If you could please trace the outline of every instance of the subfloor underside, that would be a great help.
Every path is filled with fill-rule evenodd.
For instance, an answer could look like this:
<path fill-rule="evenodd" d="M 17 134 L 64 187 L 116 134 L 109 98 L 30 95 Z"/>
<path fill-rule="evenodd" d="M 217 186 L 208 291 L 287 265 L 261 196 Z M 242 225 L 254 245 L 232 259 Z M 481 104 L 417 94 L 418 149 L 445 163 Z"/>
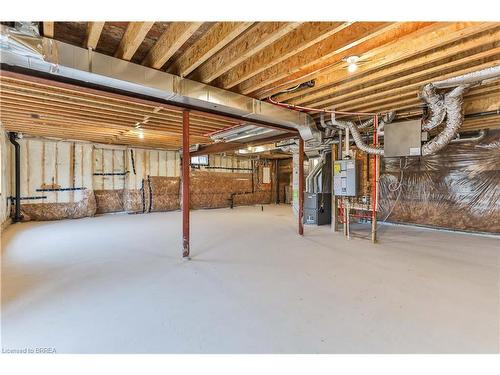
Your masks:
<path fill-rule="evenodd" d="M 2 346 L 4 350 L 31 348 L 53 348 L 60 353 L 431 353 L 500 352 L 500 246 L 496 238 L 397 226 L 383 226 L 380 230 L 380 243 L 375 245 L 362 238 L 345 239 L 340 233 L 333 234 L 328 227 L 307 227 L 303 239 L 296 234 L 296 221 L 289 206 L 261 206 L 193 211 L 191 227 L 192 261 L 181 260 L 181 212 L 134 215 L 124 214 L 55 222 L 35 222 L 11 225 L 2 237 Z M 363 228 L 354 228 L 362 236 L 369 234 Z"/>

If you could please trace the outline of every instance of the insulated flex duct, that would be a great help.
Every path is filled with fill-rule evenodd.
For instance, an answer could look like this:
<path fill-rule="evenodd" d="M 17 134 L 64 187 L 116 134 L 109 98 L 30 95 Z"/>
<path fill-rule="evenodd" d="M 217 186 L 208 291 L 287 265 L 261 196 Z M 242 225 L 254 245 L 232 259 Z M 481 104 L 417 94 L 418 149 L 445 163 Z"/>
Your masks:
<path fill-rule="evenodd" d="M 443 97 L 436 92 L 436 87 L 432 84 L 428 84 L 423 87 L 420 97 L 426 103 L 431 113 L 429 117 L 422 125 L 422 130 L 427 131 L 431 130 L 440 125 L 443 121 L 446 114 L 446 110 L 443 101 Z"/>
<path fill-rule="evenodd" d="M 463 122 L 464 117 L 463 108 L 463 95 L 469 86 L 461 85 L 451 91 L 445 94 L 444 103 L 447 115 L 445 128 L 435 137 L 430 141 L 426 143 L 422 146 L 422 155 L 424 156 L 433 154 L 442 149 L 452 141 Z"/>

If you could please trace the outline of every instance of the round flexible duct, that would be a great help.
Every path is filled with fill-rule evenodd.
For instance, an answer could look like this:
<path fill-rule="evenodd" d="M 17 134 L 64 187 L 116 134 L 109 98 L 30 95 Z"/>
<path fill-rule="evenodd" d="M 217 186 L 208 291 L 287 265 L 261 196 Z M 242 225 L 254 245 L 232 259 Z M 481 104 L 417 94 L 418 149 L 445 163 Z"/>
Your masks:
<path fill-rule="evenodd" d="M 352 137 L 357 147 L 361 150 L 369 154 L 384 155 L 384 149 L 367 145 L 362 139 L 361 135 L 358 129 L 354 123 L 350 121 L 343 121 L 332 118 L 332 123 L 337 126 L 344 130 L 348 130 L 352 133 Z"/>
<path fill-rule="evenodd" d="M 423 101 L 427 104 L 429 109 L 431 113 L 430 117 L 422 124 L 422 131 L 428 131 L 440 125 L 443 121 L 446 114 L 446 109 L 444 105 L 442 95 L 438 94 L 434 85 L 430 83 L 423 87 L 422 92 L 420 96 Z"/>
<path fill-rule="evenodd" d="M 369 154 L 384 155 L 384 151 L 383 148 L 374 147 L 366 144 L 363 140 L 361 135 L 359 131 L 359 127 L 350 121 L 344 121 L 336 120 L 332 115 L 332 124 L 346 130 L 348 129 L 352 134 L 353 139 L 357 147 L 361 150 Z M 379 125 L 377 129 L 383 129 L 385 123 L 389 123 L 393 121 L 395 117 L 395 112 L 390 112 L 384 116 Z"/>
<path fill-rule="evenodd" d="M 430 141 L 426 143 L 422 146 L 422 156 L 430 155 L 435 153 L 444 148 L 455 136 L 463 122 L 464 117 L 463 108 L 463 95 L 469 86 L 465 85 L 460 85 L 451 91 L 445 94 L 444 103 L 446 110 L 447 119 L 445 128 L 435 137 Z"/>

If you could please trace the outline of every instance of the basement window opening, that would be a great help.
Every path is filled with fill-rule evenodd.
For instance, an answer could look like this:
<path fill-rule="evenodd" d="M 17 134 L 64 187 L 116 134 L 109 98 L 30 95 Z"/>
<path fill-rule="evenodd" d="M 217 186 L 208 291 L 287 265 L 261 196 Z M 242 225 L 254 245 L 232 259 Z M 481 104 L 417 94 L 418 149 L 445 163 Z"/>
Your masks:
<path fill-rule="evenodd" d="M 201 155 L 199 156 L 192 156 L 191 159 L 191 165 L 194 166 L 208 166 L 209 164 L 209 156 L 207 155 Z"/>

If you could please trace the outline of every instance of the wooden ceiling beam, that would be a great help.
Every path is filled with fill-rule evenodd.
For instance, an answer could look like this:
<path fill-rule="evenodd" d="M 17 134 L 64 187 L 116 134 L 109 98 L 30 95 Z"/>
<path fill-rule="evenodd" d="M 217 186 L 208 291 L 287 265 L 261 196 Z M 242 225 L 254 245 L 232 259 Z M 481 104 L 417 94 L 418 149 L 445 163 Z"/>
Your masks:
<path fill-rule="evenodd" d="M 179 139 L 181 135 L 162 130 L 154 129 L 137 129 L 132 127 L 120 126 L 102 126 L 102 124 L 89 122 L 88 123 L 72 122 L 56 119 L 26 119 L 21 116 L 18 116 L 14 114 L 9 114 L 5 116 L 4 121 L 8 122 L 10 121 L 20 125 L 25 125 L 26 129 L 39 127 L 43 128 L 47 126 L 58 126 L 61 130 L 61 132 L 68 131 L 78 131 L 82 133 L 98 133 L 109 134 L 126 133 L 131 132 L 136 133 L 140 131 L 155 136 L 166 137 L 172 139 Z M 194 135 L 189 138 L 196 142 L 206 142 L 208 138 Z"/>
<path fill-rule="evenodd" d="M 136 121 L 142 121 L 147 118 L 153 121 L 168 121 L 182 123 L 182 115 L 168 112 L 156 111 L 152 108 L 149 110 L 138 110 L 134 108 L 128 108 L 127 106 L 113 107 L 107 107 L 104 99 L 102 105 L 94 102 L 89 103 L 80 101 L 78 97 L 58 97 L 44 95 L 42 90 L 35 92 L 28 91 L 20 85 L 10 86 L 6 85 L 2 82 L 0 85 L 3 101 L 9 98 L 12 100 L 25 103 L 46 104 L 58 108 L 69 108 L 76 111 L 90 112 L 107 114 L 119 118 L 127 118 Z M 199 125 L 209 129 L 218 129 L 239 123 L 240 122 L 217 119 L 205 116 L 194 115 L 191 119 L 192 124 Z"/>
<path fill-rule="evenodd" d="M 88 22 L 87 26 L 85 42 L 85 47 L 88 48 L 95 49 L 99 41 L 100 36 L 102 32 L 105 22 Z"/>
<path fill-rule="evenodd" d="M 369 86 L 350 92 L 326 98 L 316 102 L 310 103 L 308 105 L 320 108 L 326 108 L 335 107 L 339 110 L 354 101 L 365 103 L 378 95 L 383 94 L 390 89 L 394 94 L 410 88 L 420 89 L 423 85 L 433 82 L 437 79 L 445 79 L 479 70 L 485 68 L 495 66 L 499 64 L 500 52 L 500 48 L 496 48 L 467 58 L 454 61 L 443 66 L 443 70 L 439 70 L 430 75 L 420 74 L 422 75 L 415 74 L 411 77 L 405 76 L 400 77 L 377 84 L 378 85 Z M 445 75 L 444 71 L 448 72 Z"/>
<path fill-rule="evenodd" d="M 138 138 L 137 135 L 122 135 L 115 133 L 102 134 L 97 132 L 85 134 L 77 130 L 65 131 L 63 135 L 59 126 L 46 125 L 43 127 L 36 127 L 20 126 L 15 123 L 10 122 L 6 122 L 5 125 L 6 130 L 11 131 L 21 132 L 29 136 L 42 137 L 47 138 L 47 137 L 67 140 L 84 141 L 97 143 L 130 146 L 145 148 L 154 148 L 166 150 L 177 150 L 180 146 L 181 142 L 181 138 L 175 139 L 167 139 L 163 137 L 158 137 L 152 136 L 145 131 L 143 139 Z"/>
<path fill-rule="evenodd" d="M 312 92 L 326 85 L 334 83 L 339 80 L 351 78 L 363 74 L 370 65 L 376 69 L 423 52 L 469 37 L 493 27 L 492 23 L 467 22 L 453 23 L 406 22 L 398 23 L 396 28 L 360 44 L 328 59 L 317 61 L 309 67 L 283 77 L 269 85 L 251 94 L 258 98 L 267 97 L 288 88 L 309 80 L 314 79 L 316 84 L 314 88 L 301 90 L 287 97 L 289 98 Z M 356 72 L 350 74 L 345 68 L 338 66 L 344 56 L 358 55 L 366 62 L 365 66 L 360 66 Z M 286 94 L 279 97 L 280 102 L 286 100 Z"/>
<path fill-rule="evenodd" d="M 190 47 L 169 67 L 168 72 L 184 77 L 189 74 L 214 55 L 251 26 L 254 22 L 218 22 L 208 30 L 209 31 Z"/>
<path fill-rule="evenodd" d="M 399 93 L 397 91 L 390 101 L 388 100 L 381 102 L 383 103 L 374 104 L 369 101 L 364 105 L 360 106 L 351 107 L 347 106 L 341 110 L 348 110 L 352 108 L 365 112 L 384 112 L 396 110 L 399 112 L 406 109 L 410 106 L 414 108 L 421 108 L 425 105 L 418 97 L 416 91 L 414 96 L 408 95 L 396 95 Z M 484 98 L 487 98 L 491 96 L 496 97 L 500 97 L 494 90 L 490 94 L 486 93 L 480 94 L 475 97 L 466 97 L 468 103 L 470 102 Z"/>
<path fill-rule="evenodd" d="M 44 21 L 42 25 L 43 25 L 43 36 L 49 38 L 54 38 L 54 29 L 55 23 L 53 22 Z"/>
<path fill-rule="evenodd" d="M 486 32 L 482 29 L 480 34 L 466 39 L 459 43 L 449 44 L 443 46 L 444 40 L 440 38 L 432 41 L 428 40 L 423 48 L 430 49 L 427 53 L 423 53 L 419 47 L 410 50 L 403 45 L 399 49 L 396 43 L 383 54 L 376 56 L 365 64 L 360 65 L 355 74 L 351 74 L 344 68 L 338 69 L 327 74 L 317 77 L 315 87 L 311 89 L 307 89 L 297 93 L 280 95 L 277 100 L 285 100 L 293 104 L 301 104 L 315 100 L 331 93 L 334 86 L 336 93 L 348 87 L 354 88 L 359 85 L 368 84 L 377 80 L 389 79 L 393 76 L 407 72 L 411 74 L 430 66 L 439 69 L 439 62 L 449 57 L 487 45 L 494 41 L 500 40 L 500 27 L 498 26 Z M 447 33 L 447 40 L 453 38 L 452 33 Z"/>
<path fill-rule="evenodd" d="M 365 41 L 390 30 L 396 27 L 396 24 L 387 22 L 355 22 L 337 33 L 322 41 L 318 46 L 313 45 L 285 60 L 269 68 L 247 80 L 233 87 L 233 90 L 242 94 L 247 94 L 255 91 L 291 74 L 306 68 L 319 60 L 325 60 Z"/>
<path fill-rule="evenodd" d="M 209 154 L 218 153 L 237 150 L 252 146 L 256 146 L 268 143 L 272 143 L 286 139 L 296 138 L 298 134 L 294 133 L 285 133 L 281 134 L 246 143 L 227 142 L 227 143 L 222 142 L 210 144 L 211 145 L 202 146 L 196 151 L 190 153 L 191 156 L 205 155 Z"/>
<path fill-rule="evenodd" d="M 210 82 L 253 55 L 282 37 L 299 26 L 302 23 L 296 22 L 289 23 L 283 22 L 262 22 L 256 24 L 243 35 L 221 51 L 216 54 L 195 70 L 192 73 L 188 78 L 201 82 L 206 83 Z"/>
<path fill-rule="evenodd" d="M 111 124 L 135 127 L 137 123 L 142 121 L 135 119 L 120 119 L 115 116 L 92 113 L 88 113 L 81 110 L 75 110 L 70 108 L 64 109 L 55 109 L 49 106 L 34 106 L 2 99 L 0 106 L 6 113 L 17 113 L 25 115 L 28 118 L 32 118 L 32 114 L 40 115 L 41 120 L 48 116 L 58 116 L 63 119 L 82 120 L 90 120 L 107 124 Z M 146 123 L 141 123 L 141 127 L 160 130 L 162 129 L 171 131 L 177 134 L 182 134 L 182 122 L 165 122 L 149 121 Z M 197 124 L 193 124 L 193 128 L 191 133 L 202 136 L 208 132 L 223 129 L 223 127 L 214 128 L 210 128 Z M 0 114 L 1 119 L 4 114 Z"/>
<path fill-rule="evenodd" d="M 196 31 L 203 23 L 201 22 L 172 22 L 150 50 L 142 62 L 143 65 L 157 69 L 160 69 L 174 54 Z"/>
<path fill-rule="evenodd" d="M 20 73 L 3 70 L 0 73 L 0 79 L 6 79 L 36 85 L 50 89 L 57 89 L 69 93 L 78 95 L 80 100 L 86 100 L 90 102 L 102 104 L 102 99 L 105 98 L 107 105 L 112 105 L 118 108 L 125 106 L 136 105 L 144 108 L 149 111 L 158 109 L 178 113 L 182 112 L 183 107 L 173 105 L 145 99 L 95 89 L 76 85 L 58 81 L 53 81 L 45 78 L 35 77 Z M 250 120 L 235 118 L 228 115 L 215 114 L 201 110 L 196 110 L 192 109 L 191 113 L 202 118 L 211 119 L 222 122 L 226 121 L 230 124 L 238 124 L 242 122 L 248 122 L 261 126 L 280 130 L 284 130 L 282 126 L 258 120 Z M 288 127 L 286 130 L 291 131 Z"/>
<path fill-rule="evenodd" d="M 424 103 L 419 99 L 420 87 L 412 87 L 395 91 L 391 90 L 381 93 L 384 95 L 379 95 L 367 97 L 366 101 L 365 101 L 338 106 L 338 111 L 359 111 L 363 112 L 375 108 L 375 112 L 379 108 L 387 108 L 388 105 L 392 106 L 400 100 L 407 99 L 412 99 L 424 106 Z M 498 95 L 500 88 L 497 84 L 493 86 L 480 86 L 472 88 L 464 97 L 468 100 L 473 100 L 478 95 L 483 96 Z"/>
<path fill-rule="evenodd" d="M 290 32 L 286 35 L 241 63 L 220 77 L 213 81 L 213 84 L 224 89 L 228 89 L 277 64 L 310 47 L 314 45 L 318 47 L 317 43 L 339 32 L 350 25 L 350 22 L 306 22 Z"/>
<path fill-rule="evenodd" d="M 139 47 L 141 45 L 152 26 L 153 26 L 154 22 L 129 22 L 126 29 L 124 34 L 116 51 L 114 56 L 121 59 L 129 61 L 133 56 Z"/>

